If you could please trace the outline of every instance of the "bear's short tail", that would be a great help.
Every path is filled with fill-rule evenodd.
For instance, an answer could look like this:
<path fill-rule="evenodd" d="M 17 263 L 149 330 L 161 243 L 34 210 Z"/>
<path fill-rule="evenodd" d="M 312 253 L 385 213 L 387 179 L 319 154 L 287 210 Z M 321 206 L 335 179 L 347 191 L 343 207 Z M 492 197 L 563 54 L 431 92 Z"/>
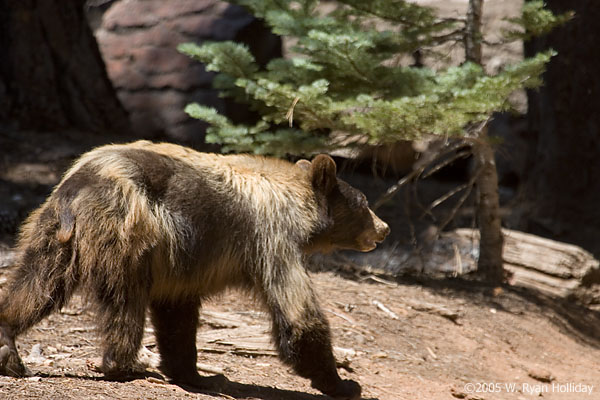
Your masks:
<path fill-rule="evenodd" d="M 59 223 L 59 228 L 56 234 L 58 241 L 62 243 L 67 243 L 71 238 L 73 234 L 75 227 L 75 218 L 69 206 L 62 204 L 58 211 Z"/>
<path fill-rule="evenodd" d="M 21 234 L 17 267 L 8 287 L 3 294 L 3 298 L 0 302 L 0 326 L 8 327 L 15 336 L 23 332 L 52 312 L 60 309 L 71 296 L 79 282 L 79 271 L 74 261 L 73 240 L 70 240 L 73 234 L 75 220 L 69 210 L 59 210 L 47 203 L 32 214 L 24 226 Z"/>

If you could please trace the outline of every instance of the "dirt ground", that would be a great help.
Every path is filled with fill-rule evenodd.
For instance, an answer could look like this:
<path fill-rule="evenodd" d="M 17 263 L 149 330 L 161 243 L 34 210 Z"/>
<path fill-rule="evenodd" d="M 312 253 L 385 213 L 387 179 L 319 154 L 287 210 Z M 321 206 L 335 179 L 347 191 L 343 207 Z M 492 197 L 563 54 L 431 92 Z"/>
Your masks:
<path fill-rule="evenodd" d="M 398 399 L 528 399 L 536 397 L 551 399 L 600 399 L 600 313 L 513 287 L 492 288 L 468 279 L 431 279 L 415 276 L 401 280 L 368 270 L 357 270 L 337 260 L 313 272 L 314 283 L 331 324 L 341 376 L 361 382 L 365 399 L 393 400 Z M 269 321 L 253 302 L 243 295 L 231 293 L 206 304 L 203 313 L 204 324 L 197 334 L 199 370 L 205 374 L 224 373 L 231 382 L 221 393 L 200 393 L 165 382 L 155 368 L 158 357 L 150 323 L 147 327 L 142 358 L 149 365 L 147 378 L 126 382 L 105 381 L 96 370 L 102 356 L 95 333 L 93 308 L 77 297 L 59 313 L 53 315 L 18 339 L 19 350 L 35 376 L 23 379 L 0 377 L 0 398 L 15 399 L 186 399 L 311 399 L 326 398 L 310 388 L 308 381 L 294 375 L 279 362 L 269 341 Z M 12 150 L 2 152 L 0 162 L 0 201 L 5 202 L 4 210 L 14 210 L 1 217 L 19 222 L 29 208 L 42 201 L 74 157 L 84 151 L 110 139 L 71 133 L 64 135 L 16 132 L 0 136 L 0 148 Z M 0 232 L 0 291 L 6 284 L 11 262 L 7 255 L 15 231 Z M 591 386 L 592 394 L 580 393 Z"/>
<path fill-rule="evenodd" d="M 332 326 L 336 355 L 345 367 L 339 370 L 343 377 L 357 380 L 362 384 L 364 399 L 394 400 L 399 399 L 528 399 L 538 397 L 549 399 L 600 399 L 600 382 L 598 368 L 600 357 L 600 314 L 523 291 L 487 288 L 475 282 L 463 281 L 392 281 L 381 276 L 364 273 L 350 275 L 330 271 L 314 273 L 313 280 Z M 245 295 L 230 293 L 204 306 L 204 323 L 198 334 L 198 363 L 202 374 L 223 372 L 231 382 L 221 393 L 201 393 L 165 382 L 156 369 L 148 367 L 153 376 L 128 382 L 106 382 L 96 370 L 101 353 L 95 337 L 93 309 L 77 297 L 60 312 L 49 317 L 18 340 L 20 352 L 35 376 L 23 379 L 0 377 L 0 398 L 15 399 L 188 399 L 312 399 L 325 398 L 311 388 L 307 380 L 297 377 L 278 361 L 268 343 L 268 319 Z M 144 340 L 143 359 L 154 365 L 157 355 L 151 327 L 148 323 Z M 577 392 L 585 386 L 593 386 L 591 395 Z M 0 276 L 3 283 L 6 273 L 6 267 Z"/>

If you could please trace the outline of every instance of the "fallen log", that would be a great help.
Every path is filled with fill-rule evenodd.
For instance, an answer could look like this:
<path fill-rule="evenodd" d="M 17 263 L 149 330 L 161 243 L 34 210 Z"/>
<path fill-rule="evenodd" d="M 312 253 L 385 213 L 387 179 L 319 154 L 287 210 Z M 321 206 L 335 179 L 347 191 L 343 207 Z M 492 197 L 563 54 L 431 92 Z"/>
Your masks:
<path fill-rule="evenodd" d="M 505 242 L 503 252 L 504 268 L 511 273 L 509 284 L 536 289 L 548 295 L 566 298 L 573 296 L 577 297 L 577 292 L 581 289 L 600 284 L 600 262 L 589 253 L 580 247 L 513 230 L 503 229 L 503 233 Z M 453 232 L 457 237 L 472 240 L 475 247 L 479 246 L 479 231 L 471 229 L 458 229 Z"/>

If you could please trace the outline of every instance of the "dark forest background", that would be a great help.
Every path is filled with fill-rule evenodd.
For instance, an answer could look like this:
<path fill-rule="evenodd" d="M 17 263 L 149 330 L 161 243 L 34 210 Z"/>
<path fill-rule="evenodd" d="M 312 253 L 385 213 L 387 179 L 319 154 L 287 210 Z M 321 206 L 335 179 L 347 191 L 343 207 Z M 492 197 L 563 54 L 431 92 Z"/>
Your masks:
<path fill-rule="evenodd" d="M 156 16 L 137 8 L 108 26 L 102 34 L 113 41 L 114 56 L 118 57 L 119 46 L 134 47 L 147 40 L 133 34 L 140 27 L 151 28 L 164 43 L 151 52 L 141 50 L 134 55 L 142 60 L 147 60 L 148 70 L 134 76 L 125 59 L 118 65 L 122 68 L 119 85 L 128 91 L 123 95 L 140 105 L 133 112 L 125 110 L 110 78 L 90 24 L 95 22 L 92 11 L 100 14 L 114 2 L 74 0 L 51 1 L 37 0 L 0 0 L 0 144 L 1 168 L 6 168 L 19 151 L 19 137 L 28 142 L 29 150 L 39 139 L 39 146 L 58 145 L 62 137 L 96 143 L 145 137 L 157 140 L 171 140 L 207 150 L 202 141 L 202 126 L 183 119 L 178 111 L 189 101 L 200 101 L 217 106 L 239 121 L 253 116 L 243 109 L 220 98 L 210 87 L 210 76 L 196 65 L 179 63 L 163 50 L 194 33 L 196 40 L 215 39 L 234 39 L 245 41 L 262 62 L 281 53 L 281 42 L 267 32 L 263 25 L 239 8 L 221 2 L 204 0 L 184 2 L 186 10 L 165 3 Z M 546 36 L 525 43 L 525 54 L 532 54 L 550 47 L 557 51 L 544 76 L 545 84 L 541 89 L 528 93 L 528 113 L 517 118 L 520 129 L 519 140 L 525 141 L 525 170 L 510 183 L 516 185 L 517 195 L 510 215 L 511 227 L 582 246 L 600 256 L 600 245 L 596 239 L 600 228 L 600 78 L 600 57 L 597 46 L 600 41 L 600 9 L 593 0 L 547 0 L 548 6 L 555 14 L 575 10 L 575 18 Z M 5 196 L 13 196 L 18 188 L 0 174 Z M 0 215 L 8 216 L 12 202 L 6 198 L 0 201 Z M 5 232 L 14 232 L 16 223 L 5 216 L 1 221 Z M 172 92 L 168 99 L 153 97 L 154 92 L 166 87 Z M 143 92 L 135 79 L 151 81 L 150 90 Z M 171 71 L 171 75 L 153 74 L 153 65 Z M 165 20 L 173 21 L 178 12 L 187 17 L 169 26 L 163 24 Z M 158 119 L 148 102 L 163 109 Z M 171 36 L 158 36 L 159 32 L 170 32 Z M 47 142 L 48 135 L 54 135 L 55 141 Z M 165 120 L 176 129 L 164 127 Z M 25 211 L 16 213 L 20 219 Z M 176 74 L 187 70 L 187 75 Z"/>

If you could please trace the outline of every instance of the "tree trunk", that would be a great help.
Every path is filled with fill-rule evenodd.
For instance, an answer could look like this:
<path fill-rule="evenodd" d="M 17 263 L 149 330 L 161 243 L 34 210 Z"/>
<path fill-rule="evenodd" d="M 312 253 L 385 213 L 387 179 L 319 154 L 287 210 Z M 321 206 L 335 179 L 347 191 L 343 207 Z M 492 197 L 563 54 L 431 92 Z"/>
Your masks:
<path fill-rule="evenodd" d="M 476 163 L 478 176 L 476 182 L 478 193 L 477 218 L 481 237 L 480 246 L 480 253 L 478 263 L 478 272 L 490 283 L 501 283 L 504 278 L 502 255 L 503 241 L 499 211 L 498 180 L 493 148 L 489 142 L 487 134 L 487 127 L 484 126 L 473 146 L 473 152 Z M 467 13 L 467 33 L 465 37 L 465 44 L 466 60 L 482 65 L 481 43 L 482 39 L 481 24 L 483 0 L 470 0 Z"/>
<path fill-rule="evenodd" d="M 527 220 L 523 227 L 529 231 L 580 245 L 599 256 L 600 246 L 597 237 L 600 224 L 600 77 L 600 53 L 596 50 L 600 39 L 600 8 L 597 1 L 591 0 L 570 1 L 566 0 L 546 0 L 548 8 L 557 14 L 572 10 L 576 13 L 573 19 L 544 37 L 537 38 L 526 44 L 526 55 L 532 55 L 541 50 L 549 48 L 555 49 L 559 54 L 550 61 L 544 77 L 545 85 L 538 91 L 529 91 L 530 157 L 530 172 L 526 178 L 524 195 L 533 208 L 526 213 Z"/>
<path fill-rule="evenodd" d="M 0 46 L 2 53 L 0 57 L 0 124 L 17 123 L 18 129 L 32 129 L 55 130 L 71 128 L 97 132 L 122 132 L 128 128 L 127 114 L 122 107 L 108 78 L 95 40 L 86 20 L 83 8 L 84 0 L 62 0 L 58 1 L 40 0 L 0 0 Z"/>
<path fill-rule="evenodd" d="M 483 0 L 470 0 L 467 12 L 467 19 L 465 39 L 465 57 L 466 61 L 473 62 L 481 65 L 482 61 L 482 46 L 481 48 L 482 35 L 481 30 L 482 20 Z"/>
<path fill-rule="evenodd" d="M 499 213 L 498 179 L 493 149 L 488 140 L 486 127 L 479 137 L 479 141 L 473 145 L 473 152 L 476 163 L 476 170 L 480 174 L 476 180 L 477 190 L 477 218 L 480 234 L 480 252 L 478 262 L 478 271 L 489 283 L 501 283 L 504 278 L 504 273 L 502 257 L 503 245 L 503 238 L 501 228 L 501 219 Z"/>

